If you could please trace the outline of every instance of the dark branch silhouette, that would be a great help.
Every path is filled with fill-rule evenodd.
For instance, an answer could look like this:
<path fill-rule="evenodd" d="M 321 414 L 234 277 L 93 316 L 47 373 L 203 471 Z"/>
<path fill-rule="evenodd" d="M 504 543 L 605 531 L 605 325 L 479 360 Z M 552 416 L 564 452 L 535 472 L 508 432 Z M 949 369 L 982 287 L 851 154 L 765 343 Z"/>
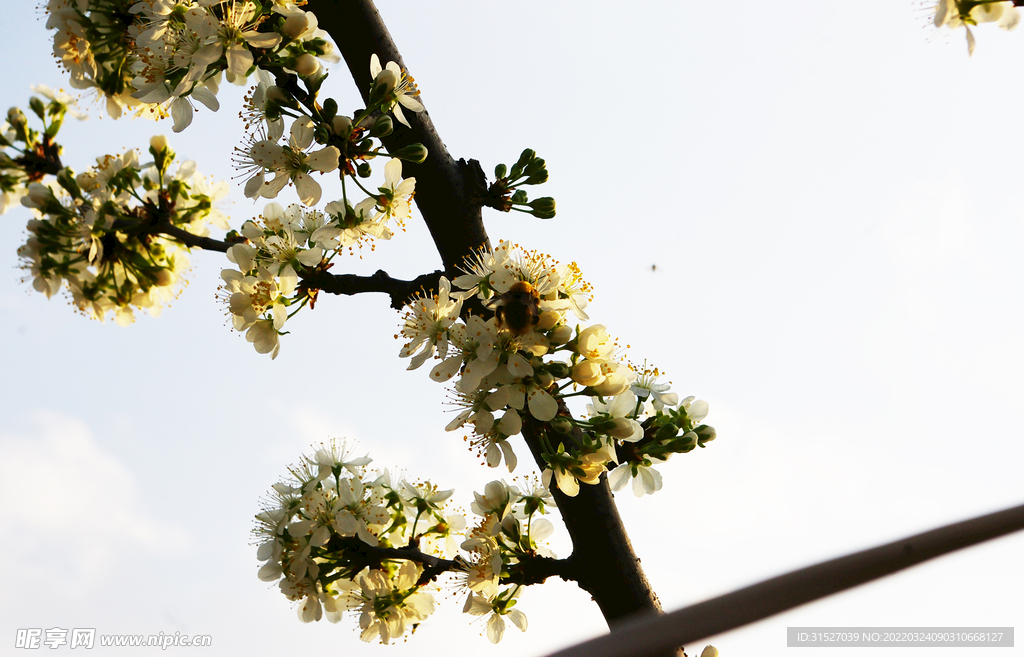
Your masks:
<path fill-rule="evenodd" d="M 661 654 L 669 647 L 698 641 L 760 620 L 804 604 L 888 575 L 951 552 L 1024 529 L 1024 505 L 952 524 L 866 550 L 797 570 L 721 596 L 657 617 L 651 617 L 627 623 L 609 634 L 554 653 L 548 657 L 645 657 Z M 1007 584 L 1017 589 L 1019 584 Z"/>

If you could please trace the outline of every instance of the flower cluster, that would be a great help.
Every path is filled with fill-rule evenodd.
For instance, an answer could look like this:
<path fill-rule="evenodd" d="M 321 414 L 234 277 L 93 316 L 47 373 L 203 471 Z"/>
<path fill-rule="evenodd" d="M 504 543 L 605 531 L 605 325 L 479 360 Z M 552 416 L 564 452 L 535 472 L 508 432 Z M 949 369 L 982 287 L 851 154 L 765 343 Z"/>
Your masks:
<path fill-rule="evenodd" d="M 391 239 L 390 221 L 407 215 L 409 202 L 415 186 L 415 179 L 401 179 L 401 160 L 391 159 L 385 168 L 386 179 L 378 196 L 366 199 L 353 208 L 343 199 L 328 203 L 324 211 L 310 210 L 294 204 L 285 209 L 278 203 L 267 204 L 260 219 L 244 222 L 237 242 L 227 250 L 227 256 L 238 268 L 222 270 L 224 300 L 227 304 L 235 330 L 244 331 L 259 353 L 269 353 L 275 359 L 280 349 L 279 337 L 285 322 L 290 315 L 287 308 L 296 305 L 291 315 L 308 302 L 315 302 L 317 290 L 300 282 L 300 274 L 326 270 L 338 253 L 376 238 Z M 400 204 L 405 206 L 404 212 L 395 210 Z"/>
<path fill-rule="evenodd" d="M 154 316 L 181 291 L 183 273 L 190 267 L 186 251 L 178 241 L 161 236 L 176 231 L 182 235 L 206 236 L 209 222 L 226 229 L 227 219 L 213 204 L 228 192 L 227 183 L 212 184 L 196 170 L 195 163 L 188 160 L 174 167 L 174 154 L 161 136 L 152 139 L 149 151 L 154 160 L 140 165 L 137 150 L 98 158 L 96 166 L 77 176 L 67 167 L 56 172 L 55 182 L 29 182 L 20 202 L 36 215 L 28 224 L 29 238 L 18 251 L 22 268 L 29 273 L 34 288 L 50 297 L 65 286 L 78 310 L 90 317 L 102 320 L 112 311 L 118 324 L 132 323 L 135 309 L 145 309 Z M 23 169 L 28 180 L 33 175 Z"/>
<path fill-rule="evenodd" d="M 284 596 L 298 603 L 298 617 L 304 622 L 326 619 L 338 623 L 347 611 L 358 618 L 362 640 L 388 643 L 427 618 L 434 611 L 433 580 L 445 572 L 453 572 L 460 584 L 468 590 L 466 612 L 474 615 L 495 614 L 488 622 L 488 636 L 495 642 L 500 638 L 506 616 L 522 630 L 526 627 L 525 615 L 512 608 L 521 584 L 499 591 L 499 583 L 512 577 L 521 560 L 549 554 L 539 543 L 552 531 L 551 523 L 541 517 L 551 503 L 549 492 L 537 485 L 523 489 L 492 481 L 471 507 L 483 520 L 467 533 L 465 517 L 446 508 L 452 490 L 440 490 L 429 482 L 412 483 L 388 470 L 369 472 L 369 457 L 353 457 L 345 444 L 325 444 L 290 470 L 292 477 L 275 485 L 256 520 L 257 558 L 264 563 L 258 574 L 262 581 L 277 582 Z"/>
<path fill-rule="evenodd" d="M 1012 0 L 939 0 L 935 5 L 932 20 L 936 28 L 946 28 L 950 30 L 965 28 L 968 52 L 972 56 L 975 46 L 975 38 L 970 27 L 985 23 L 994 23 L 1004 30 L 1013 30 L 1020 21 L 1020 13 Z"/>
<path fill-rule="evenodd" d="M 430 373 L 432 380 L 447 381 L 457 377 L 452 398 L 461 412 L 446 428 L 451 431 L 470 424 L 472 432 L 471 444 L 478 448 L 487 464 L 495 468 L 504 460 L 511 473 L 518 462 L 508 440 L 530 423 L 546 462 L 544 482 L 554 481 L 564 494 L 576 496 L 580 482 L 596 485 L 602 473 L 621 464 L 613 482 L 621 487 L 631 474 L 638 495 L 660 489 L 660 480 L 650 465 L 714 439 L 714 429 L 698 424 L 707 413 L 707 404 L 689 398 L 680 403 L 653 370 L 638 372 L 620 360 L 618 346 L 602 324 L 572 328 L 567 321 L 570 312 L 583 321 L 591 290 L 574 263 L 559 266 L 547 256 L 503 242 L 495 250 L 478 252 L 464 267 L 465 273 L 450 282 L 442 277 L 436 294 L 417 297 L 406 311 L 400 335 L 407 339 L 399 355 L 411 358 L 409 369 L 416 369 L 433 356 L 439 360 Z M 565 400 L 578 395 L 591 395 L 590 416 L 582 420 L 571 417 Z M 465 302 L 474 295 L 494 315 L 487 318 L 463 311 Z"/>
<path fill-rule="evenodd" d="M 54 53 L 70 74 L 73 88 L 94 89 L 105 99 L 108 113 L 116 119 L 125 108 L 153 116 L 173 115 L 175 133 L 184 129 L 192 122 L 193 99 L 216 111 L 219 106 L 216 96 L 222 72 L 230 82 L 243 84 L 254 68 L 290 70 L 305 78 L 317 77 L 321 68 L 318 59 L 337 61 L 324 32 L 318 29 L 316 16 L 299 8 L 304 2 L 256 2 L 252 0 L 48 0 L 45 7 L 48 14 L 47 27 L 54 30 Z"/>
<path fill-rule="evenodd" d="M 303 206 L 314 206 L 322 199 L 322 186 L 309 174 L 340 170 L 342 198 L 328 202 L 323 211 L 309 210 L 294 204 L 285 211 L 276 203 L 268 204 L 260 220 L 246 222 L 238 239 L 244 241 L 229 248 L 228 257 L 239 268 L 222 271 L 227 300 L 235 330 L 245 330 L 259 353 L 279 354 L 281 329 L 289 316 L 286 307 L 315 302 L 318 288 L 300 280 L 304 274 L 327 271 L 337 253 L 394 236 L 392 226 L 404 227 L 415 191 L 415 178 L 402 178 L 403 159 L 421 163 L 427 152 L 417 143 L 390 154 L 375 140 L 392 132 L 392 121 L 383 111 L 391 111 L 404 122 L 399 105 L 418 112 L 424 108 L 414 100 L 415 85 L 392 61 L 384 70 L 374 54 L 370 68 L 375 74 L 369 106 L 350 117 L 338 113 L 337 103 L 328 97 L 322 106 L 297 97 L 295 90 L 278 87 L 265 73 L 247 98 L 246 123 L 251 133 L 247 145 L 236 149 L 234 161 L 245 180 L 245 195 L 251 198 L 276 198 L 286 184 L 293 183 Z M 369 161 L 378 157 L 386 157 L 383 182 L 373 192 L 359 180 L 373 175 Z M 291 121 L 287 143 L 281 143 L 288 117 Z M 366 195 L 357 203 L 353 197 L 354 187 Z M 312 150 L 315 142 L 323 148 Z"/>
<path fill-rule="evenodd" d="M 468 533 L 468 537 L 461 547 L 471 553 L 465 575 L 469 591 L 464 608 L 465 613 L 487 617 L 487 637 L 493 644 L 501 641 L 507 617 L 521 632 L 527 630 L 527 620 L 524 612 L 513 608 L 523 585 L 519 582 L 500 589 L 501 574 L 515 571 L 517 565 L 526 559 L 537 556 L 554 558 L 553 554 L 540 544 L 554 531 L 553 525 L 543 517 L 547 506 L 555 506 L 548 488 L 535 482 L 520 488 L 501 481 L 493 481 L 486 485 L 483 495 L 476 493 L 471 510 L 482 519 Z"/>

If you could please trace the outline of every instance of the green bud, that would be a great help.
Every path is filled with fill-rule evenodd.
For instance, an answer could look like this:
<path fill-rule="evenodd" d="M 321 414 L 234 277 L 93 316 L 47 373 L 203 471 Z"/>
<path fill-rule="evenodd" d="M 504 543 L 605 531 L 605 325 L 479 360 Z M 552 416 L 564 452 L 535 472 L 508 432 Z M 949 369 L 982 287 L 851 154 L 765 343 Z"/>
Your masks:
<path fill-rule="evenodd" d="M 45 106 L 41 99 L 33 95 L 29 100 L 29 106 L 32 111 L 41 119 L 45 119 Z"/>
<path fill-rule="evenodd" d="M 417 164 L 422 163 L 428 157 L 428 150 L 421 144 L 418 143 L 405 146 L 390 154 L 394 157 Z"/>
<path fill-rule="evenodd" d="M 503 164 L 498 164 L 495 168 L 494 173 L 496 181 L 504 178 L 507 172 L 507 167 Z"/>
<path fill-rule="evenodd" d="M 330 123 L 337 114 L 338 108 L 337 102 L 332 98 L 328 98 L 323 101 L 321 113 L 324 120 Z"/>
<path fill-rule="evenodd" d="M 528 200 L 528 194 L 523 190 L 518 190 L 511 196 L 511 203 L 516 204 L 526 204 Z"/>
<path fill-rule="evenodd" d="M 568 377 L 570 370 L 568 364 L 561 362 L 555 362 L 548 365 L 548 370 L 555 379 L 563 379 Z"/>
<path fill-rule="evenodd" d="M 346 139 L 351 134 L 352 130 L 352 122 L 349 117 L 342 115 L 336 115 L 331 122 L 334 133 Z"/>
<path fill-rule="evenodd" d="M 535 156 L 535 152 L 531 149 L 527 148 L 521 154 L 515 166 L 521 169 L 525 168 L 531 160 L 533 160 Z"/>
<path fill-rule="evenodd" d="M 557 432 L 563 434 L 569 434 L 573 428 L 573 422 L 564 416 L 558 415 L 549 422 L 549 426 Z"/>
<path fill-rule="evenodd" d="M 555 209 L 555 200 L 550 197 L 543 197 L 531 201 L 528 205 L 532 210 L 531 214 L 539 218 L 546 219 L 554 217 L 556 213 Z"/>
<path fill-rule="evenodd" d="M 676 426 L 672 424 L 668 424 L 659 428 L 656 434 L 656 440 L 660 442 L 671 441 L 677 436 L 678 430 Z"/>
<path fill-rule="evenodd" d="M 21 109 L 17 107 L 13 107 L 9 109 L 7 116 L 8 121 L 14 129 L 22 128 L 27 124 L 27 120 Z"/>
<path fill-rule="evenodd" d="M 706 443 L 715 440 L 717 434 L 715 429 L 708 425 L 700 425 L 693 431 L 696 432 L 698 444 L 702 446 Z"/>
<path fill-rule="evenodd" d="M 357 175 L 361 178 L 366 178 L 370 176 L 372 172 L 371 167 L 369 163 L 363 162 L 356 167 Z"/>
<path fill-rule="evenodd" d="M 541 170 L 530 175 L 524 183 L 524 184 L 535 185 L 541 184 L 545 182 L 550 178 L 546 169 L 541 169 Z"/>
<path fill-rule="evenodd" d="M 267 90 L 265 96 L 266 100 L 281 106 L 289 107 L 294 109 L 298 107 L 298 103 L 291 93 L 283 88 L 276 85 L 272 85 Z"/>
<path fill-rule="evenodd" d="M 554 381 L 554 376 L 549 372 L 544 371 L 540 371 L 535 374 L 535 380 L 538 386 L 545 389 L 549 387 Z"/>
<path fill-rule="evenodd" d="M 370 137 L 383 137 L 393 133 L 393 122 L 390 116 L 386 115 L 382 115 L 376 120 L 370 130 Z"/>
<path fill-rule="evenodd" d="M 314 139 L 319 144 L 327 144 L 329 141 L 333 131 L 324 123 L 318 123 L 314 129 Z"/>

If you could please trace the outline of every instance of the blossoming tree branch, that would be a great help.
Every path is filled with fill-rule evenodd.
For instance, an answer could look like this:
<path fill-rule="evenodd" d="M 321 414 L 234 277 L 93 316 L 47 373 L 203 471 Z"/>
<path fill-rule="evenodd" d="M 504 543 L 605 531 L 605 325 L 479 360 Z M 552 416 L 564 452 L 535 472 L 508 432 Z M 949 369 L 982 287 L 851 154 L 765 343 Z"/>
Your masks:
<path fill-rule="evenodd" d="M 291 317 L 330 294 L 385 293 L 400 310 L 401 356 L 447 385 L 460 412 L 445 428 L 463 433 L 486 465 L 522 471 L 512 439 L 523 440 L 541 474 L 509 483 L 497 479 L 473 496 L 471 521 L 451 509 L 452 490 L 368 468 L 371 460 L 344 444 L 321 445 L 290 469 L 290 477 L 274 486 L 257 518 L 259 577 L 278 584 L 304 621 L 357 616 L 362 639 L 389 642 L 428 617 L 435 607 L 431 593 L 443 579 L 464 588 L 466 613 L 486 617 L 487 637 L 497 643 L 508 622 L 525 631 L 527 620 L 515 603 L 523 588 L 554 576 L 576 582 L 593 596 L 609 622 L 659 607 L 618 518 L 609 488 L 630 485 L 639 496 L 662 488 L 656 464 L 714 440 L 706 403 L 671 393 L 655 367 L 627 362 L 622 347 L 602 324 L 586 324 L 591 291 L 578 267 L 515 244 L 490 242 L 482 222 L 483 207 L 545 219 L 555 216 L 555 200 L 528 191 L 548 179 L 545 161 L 528 148 L 512 163 L 496 165 L 490 182 L 477 162 L 452 159 L 433 128 L 416 85 L 371 3 L 129 0 L 53 0 L 46 5 L 55 48 L 75 87 L 101 95 L 111 116 L 171 117 L 175 133 L 188 129 L 197 106 L 216 111 L 221 80 L 250 86 L 243 112 L 247 130 L 233 156 L 245 196 L 267 201 L 258 218 L 234 227 L 216 205 L 229 186 L 205 179 L 192 162 L 179 162 L 164 136 L 153 137 L 145 157 L 135 150 L 101 156 L 90 170 L 77 174 L 62 164 L 58 133 L 75 102 L 62 92 L 39 87 L 27 113 L 12 108 L 4 127 L 3 209 L 19 201 L 34 212 L 19 257 L 33 287 L 46 295 L 67 294 L 81 314 L 127 325 L 141 309 L 155 315 L 179 292 L 190 251 L 219 251 L 229 260 L 219 294 L 237 331 L 270 359 L 278 354 Z M 441 269 L 404 282 L 381 271 L 369 277 L 343 273 L 345 258 L 363 246 L 388 241 L 410 216 L 414 196 L 441 259 Z M 328 31 L 362 92 L 364 106 L 346 112 L 322 90 L 328 64 L 337 60 Z M 559 560 L 544 544 L 555 526 L 545 517 L 556 505 L 573 542 L 573 554 Z M 273 200 L 290 186 L 301 202 L 285 207 Z M 211 238 L 211 225 L 227 234 Z"/>
<path fill-rule="evenodd" d="M 616 511 L 611 491 L 630 485 L 636 496 L 656 493 L 663 484 L 656 465 L 715 440 L 706 402 L 672 393 L 657 367 L 633 360 L 605 325 L 587 323 L 592 291 L 578 266 L 516 244 L 490 241 L 481 218 L 483 207 L 545 219 L 555 217 L 555 201 L 531 191 L 549 178 L 544 160 L 529 148 L 488 177 L 476 160 L 456 160 L 447 152 L 425 109 L 425 100 L 370 0 L 48 0 L 46 10 L 57 56 L 70 76 L 70 86 L 102 97 L 108 115 L 171 118 L 174 133 L 188 129 L 195 111 L 218 111 L 221 81 L 246 86 L 245 132 L 232 156 L 245 197 L 265 200 L 259 217 L 235 226 L 217 206 L 230 186 L 205 178 L 191 161 L 179 162 L 166 137 L 154 136 L 145 150 L 101 155 L 92 168 L 77 174 L 63 163 L 58 135 L 68 115 L 78 116 L 72 96 L 40 86 L 25 111 L 12 107 L 0 130 L 0 212 L 19 203 L 33 212 L 18 257 L 32 287 L 47 296 L 65 294 L 84 316 L 128 325 L 142 309 L 154 316 L 180 292 L 190 253 L 210 250 L 227 258 L 219 294 L 235 329 L 271 360 L 286 346 L 290 318 L 329 295 L 384 293 L 399 311 L 400 356 L 448 389 L 459 414 L 444 428 L 462 434 L 488 467 L 540 473 L 492 482 L 472 495 L 470 519 L 455 511 L 452 489 L 369 467 L 372 460 L 342 442 L 318 445 L 273 486 L 256 519 L 260 579 L 277 583 L 304 622 L 355 616 L 362 640 L 389 643 L 427 619 L 436 606 L 431 593 L 443 584 L 462 588 L 465 613 L 486 618 L 487 637 L 497 643 L 509 623 L 526 631 L 527 617 L 515 604 L 523 588 L 556 577 L 575 582 L 592 596 L 609 623 L 661 610 Z M 370 277 L 344 273 L 346 257 L 391 239 L 410 217 L 414 199 L 440 258 L 440 269 L 402 281 L 381 270 Z M 969 27 L 990 21 L 1008 29 L 1018 22 L 1014 2 L 940 0 L 931 18 L 937 27 L 965 27 L 970 51 L 975 43 Z M 324 89 L 328 66 L 341 54 L 362 95 L 363 107 L 343 108 Z M 555 526 L 547 517 L 555 507 L 572 541 L 572 554 L 559 559 L 545 545 Z M 291 187 L 301 202 L 286 207 L 272 200 Z M 532 465 L 519 463 L 525 446 Z"/>

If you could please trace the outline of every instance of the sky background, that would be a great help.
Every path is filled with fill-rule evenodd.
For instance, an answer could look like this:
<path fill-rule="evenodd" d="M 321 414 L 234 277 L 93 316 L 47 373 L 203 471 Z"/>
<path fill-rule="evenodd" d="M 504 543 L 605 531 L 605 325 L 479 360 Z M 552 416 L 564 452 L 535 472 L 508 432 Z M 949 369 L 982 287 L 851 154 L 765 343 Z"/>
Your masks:
<path fill-rule="evenodd" d="M 1023 501 L 1024 345 L 1021 340 L 1024 222 L 1019 179 L 1022 33 L 979 27 L 977 51 L 968 59 L 963 33 L 935 34 L 920 6 L 882 1 L 713 4 L 588 2 L 382 2 L 378 6 L 422 91 L 422 99 L 453 156 L 478 159 L 486 172 L 530 146 L 547 160 L 551 179 L 537 194 L 556 197 L 559 216 L 548 221 L 484 211 L 489 234 L 577 262 L 596 292 L 590 315 L 630 346 L 630 360 L 651 362 L 667 373 L 678 393 L 708 400 L 718 440 L 662 466 L 664 490 L 639 501 L 626 489 L 616 497 L 637 553 L 667 611 L 797 568 Z M 520 604 L 531 625 L 491 647 L 453 589 L 438 595 L 439 611 L 406 642 L 388 648 L 360 643 L 353 623 L 303 625 L 278 589 L 259 581 L 249 534 L 260 498 L 311 445 L 331 437 L 353 440 L 379 464 L 455 489 L 461 502 L 507 471 L 481 468 L 458 434 L 446 434 L 445 390 L 398 358 L 398 318 L 383 295 L 327 298 L 291 320 L 277 360 L 258 355 L 230 326 L 215 293 L 224 256 L 195 251 L 189 287 L 157 320 L 143 315 L 129 328 L 87 320 L 21 282 L 15 250 L 24 240 L 28 211 L 17 208 L 1 217 L 0 383 L 0 562 L 7 565 L 0 601 L 0 654 L 12 654 L 16 628 L 96 628 L 99 634 L 211 634 L 216 655 L 317 651 L 360 655 L 462 653 L 539 656 L 606 631 L 597 607 L 575 586 L 556 581 L 526 591 Z M 724 655 L 785 655 L 787 626 L 1024 626 L 1024 535 L 994 541 L 712 639 Z M 224 85 L 218 114 L 202 108 L 185 134 L 171 135 L 170 122 L 111 121 L 92 103 L 89 121 L 64 125 L 65 163 L 81 171 L 102 154 L 146 147 L 153 133 L 166 133 L 177 152 L 217 179 L 231 178 L 230 152 L 244 138 L 237 112 L 242 90 Z M 31 83 L 68 87 L 51 56 L 44 14 L 27 1 L 5 5 L 0 60 L 6 62 L 2 102 L 25 106 Z M 407 232 L 333 269 L 411 278 L 440 264 L 424 227 L 413 220 Z M 346 70 L 339 64 L 324 89 L 346 110 L 360 102 Z M 261 211 L 235 187 L 223 207 L 236 227 Z M 844 657 L 924 654 L 925 649 L 846 649 Z M 558 556 L 568 556 L 569 541 L 562 532 L 551 541 Z M 324 203 L 339 194 L 325 181 Z"/>

